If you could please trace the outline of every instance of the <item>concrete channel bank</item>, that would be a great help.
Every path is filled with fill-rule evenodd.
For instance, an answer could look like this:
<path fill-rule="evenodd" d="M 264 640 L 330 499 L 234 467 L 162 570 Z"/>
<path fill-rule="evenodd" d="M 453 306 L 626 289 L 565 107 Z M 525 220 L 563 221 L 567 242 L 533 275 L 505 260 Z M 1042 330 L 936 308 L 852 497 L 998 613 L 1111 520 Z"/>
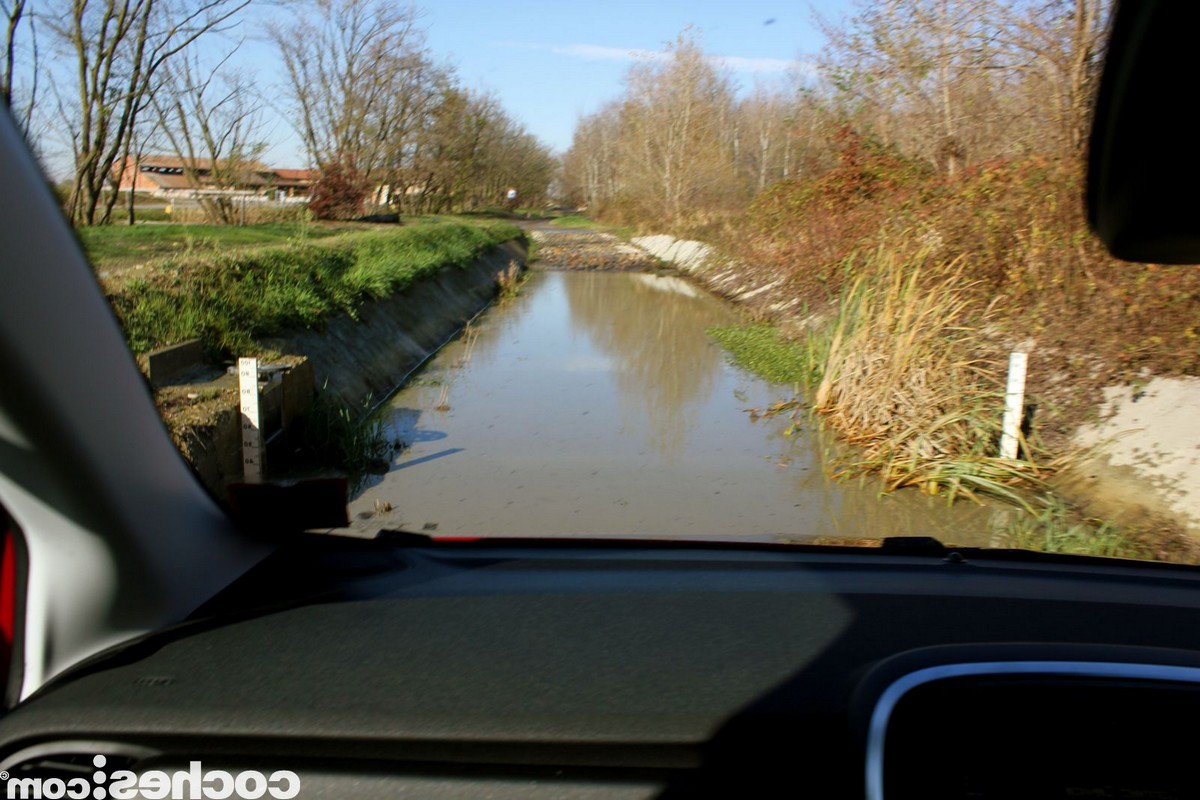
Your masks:
<path fill-rule="evenodd" d="M 265 433 L 284 432 L 275 438 L 281 445 L 293 423 L 310 407 L 316 390 L 349 407 L 365 409 L 384 401 L 418 367 L 496 297 L 499 287 L 498 276 L 515 264 L 524 270 L 529 246 L 523 238 L 503 243 L 465 268 L 447 267 L 420 283 L 394 295 L 362 306 L 354 319 L 344 313 L 332 319 L 320 330 L 298 330 L 259 342 L 263 348 L 283 355 L 277 361 L 289 367 L 281 377 L 263 381 L 260 390 Z M 158 393 L 159 404 L 175 441 L 209 490 L 223 499 L 228 483 L 241 481 L 241 420 L 232 376 L 223 376 L 216 381 L 164 387 Z M 190 400 L 184 414 L 173 408 L 184 396 Z M 273 453 L 268 448 L 268 475 Z"/>

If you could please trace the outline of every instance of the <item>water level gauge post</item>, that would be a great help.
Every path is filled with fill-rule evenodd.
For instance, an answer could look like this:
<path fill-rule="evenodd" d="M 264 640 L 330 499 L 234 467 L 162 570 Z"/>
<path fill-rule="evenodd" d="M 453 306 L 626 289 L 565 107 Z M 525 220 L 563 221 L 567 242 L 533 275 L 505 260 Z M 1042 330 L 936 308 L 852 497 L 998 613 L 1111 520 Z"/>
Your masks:
<path fill-rule="evenodd" d="M 263 467 L 262 440 L 260 422 L 257 358 L 238 358 L 239 395 L 241 418 L 243 478 L 246 483 L 257 483 L 262 481 Z"/>

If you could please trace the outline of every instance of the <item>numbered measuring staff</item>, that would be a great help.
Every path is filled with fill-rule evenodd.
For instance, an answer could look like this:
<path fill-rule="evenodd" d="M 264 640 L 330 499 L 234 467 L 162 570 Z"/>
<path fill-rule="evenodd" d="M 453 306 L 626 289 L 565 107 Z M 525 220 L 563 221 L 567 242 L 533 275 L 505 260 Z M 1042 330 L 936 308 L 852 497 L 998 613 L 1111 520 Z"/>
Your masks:
<path fill-rule="evenodd" d="M 241 414 L 243 477 L 248 484 L 262 481 L 263 462 L 259 404 L 257 358 L 239 358 L 238 365 L 240 407 Z"/>

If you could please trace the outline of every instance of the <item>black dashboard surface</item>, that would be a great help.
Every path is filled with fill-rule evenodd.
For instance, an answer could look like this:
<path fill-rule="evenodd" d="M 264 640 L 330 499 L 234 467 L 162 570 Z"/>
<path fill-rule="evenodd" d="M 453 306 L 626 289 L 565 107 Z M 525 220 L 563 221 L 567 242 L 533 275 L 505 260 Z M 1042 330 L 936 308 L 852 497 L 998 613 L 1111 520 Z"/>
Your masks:
<path fill-rule="evenodd" d="M 145 745 L 166 758 L 257 759 L 306 765 L 314 788 L 331 775 L 353 775 L 387 795 L 398 791 L 395 780 L 450 781 L 436 796 L 476 796 L 489 779 L 507 786 L 562 786 L 547 797 L 606 790 L 601 796 L 721 795 L 750 785 L 780 787 L 789 796 L 863 796 L 864 714 L 873 699 L 868 676 L 884 661 L 922 648 L 956 646 L 954 658 L 994 658 L 995 646 L 1016 644 L 1043 657 L 1087 657 L 1200 666 L 1200 573 L 1190 568 L 1040 559 L 752 548 L 501 544 L 405 546 L 323 541 L 283 549 L 186 624 L 92 660 L 44 689 L 0 722 L 0 759 L 38 742 L 82 740 Z"/>

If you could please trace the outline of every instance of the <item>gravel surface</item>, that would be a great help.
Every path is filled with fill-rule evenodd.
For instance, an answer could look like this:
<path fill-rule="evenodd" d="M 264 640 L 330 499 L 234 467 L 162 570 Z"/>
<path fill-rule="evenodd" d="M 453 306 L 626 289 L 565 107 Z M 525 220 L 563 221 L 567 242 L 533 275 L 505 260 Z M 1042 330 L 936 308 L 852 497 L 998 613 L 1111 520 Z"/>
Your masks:
<path fill-rule="evenodd" d="M 641 249 L 628 244 L 618 237 L 611 234 L 579 230 L 544 230 L 536 229 L 529 232 L 537 247 L 537 268 L 544 269 L 598 271 L 654 271 L 662 268 L 662 263 Z"/>

